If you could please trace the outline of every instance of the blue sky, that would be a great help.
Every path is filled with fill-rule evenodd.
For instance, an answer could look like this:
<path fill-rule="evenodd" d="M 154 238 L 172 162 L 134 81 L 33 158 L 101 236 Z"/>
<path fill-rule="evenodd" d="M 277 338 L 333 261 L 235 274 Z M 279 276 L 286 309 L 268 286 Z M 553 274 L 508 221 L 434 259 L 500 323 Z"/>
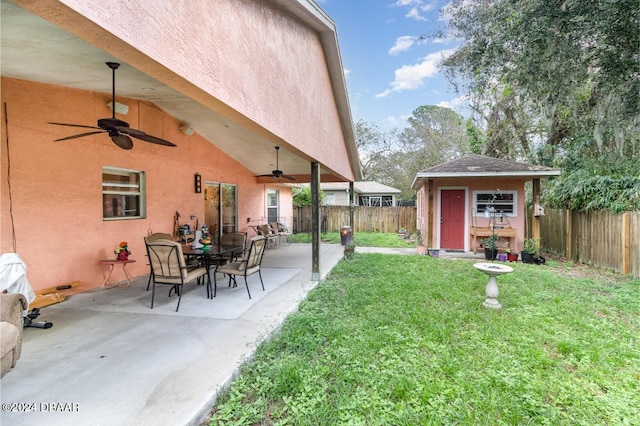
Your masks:
<path fill-rule="evenodd" d="M 347 84 L 354 123 L 361 119 L 377 125 L 384 130 L 404 127 L 406 120 L 416 108 L 422 105 L 437 105 L 451 108 L 466 116 L 465 103 L 454 92 L 439 70 L 438 63 L 459 46 L 459 42 L 451 38 L 437 39 L 430 37 L 420 40 L 421 35 L 432 35 L 437 28 L 444 28 L 444 23 L 439 20 L 441 7 L 446 6 L 448 0 L 315 0 L 319 5 L 336 23 L 338 38 Z"/>

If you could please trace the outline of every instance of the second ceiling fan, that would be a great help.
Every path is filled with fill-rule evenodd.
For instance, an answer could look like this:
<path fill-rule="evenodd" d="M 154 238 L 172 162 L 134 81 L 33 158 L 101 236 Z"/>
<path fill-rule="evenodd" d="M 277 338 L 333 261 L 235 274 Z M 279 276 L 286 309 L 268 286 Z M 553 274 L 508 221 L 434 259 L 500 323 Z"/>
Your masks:
<path fill-rule="evenodd" d="M 279 170 L 279 151 L 280 147 L 279 146 L 275 146 L 276 152 L 276 168 L 274 171 L 273 169 L 271 174 L 259 175 L 256 177 L 263 177 L 282 178 L 294 181 L 297 179 L 293 176 L 283 174 L 283 171 Z"/>

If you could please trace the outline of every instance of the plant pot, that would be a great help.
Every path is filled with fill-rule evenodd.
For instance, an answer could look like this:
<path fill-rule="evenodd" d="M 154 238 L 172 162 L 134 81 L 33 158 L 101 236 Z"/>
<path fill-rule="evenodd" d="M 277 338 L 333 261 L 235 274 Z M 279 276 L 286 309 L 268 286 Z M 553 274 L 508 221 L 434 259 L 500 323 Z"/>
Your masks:
<path fill-rule="evenodd" d="M 510 262 L 517 262 L 518 258 L 518 253 L 507 253 L 507 260 Z"/>
<path fill-rule="evenodd" d="M 535 255 L 529 253 L 521 252 L 521 256 L 522 260 L 523 263 L 534 264 L 535 262 Z"/>
<path fill-rule="evenodd" d="M 429 248 L 428 251 L 429 256 L 434 257 L 439 257 L 439 249 L 437 249 Z"/>
<path fill-rule="evenodd" d="M 355 246 L 350 244 L 351 245 L 346 245 L 344 249 L 344 259 L 349 260 L 354 257 L 353 256 L 355 251 Z"/>
<path fill-rule="evenodd" d="M 498 254 L 498 250 L 497 249 L 493 249 L 485 248 L 485 258 L 488 260 L 496 260 Z"/>
<path fill-rule="evenodd" d="M 498 260 L 504 262 L 507 260 L 507 255 L 503 253 L 499 253 L 501 254 L 498 254 Z"/>
<path fill-rule="evenodd" d="M 117 256 L 117 260 L 122 261 L 127 261 L 128 259 L 128 253 L 123 251 L 124 252 L 119 252 Z"/>

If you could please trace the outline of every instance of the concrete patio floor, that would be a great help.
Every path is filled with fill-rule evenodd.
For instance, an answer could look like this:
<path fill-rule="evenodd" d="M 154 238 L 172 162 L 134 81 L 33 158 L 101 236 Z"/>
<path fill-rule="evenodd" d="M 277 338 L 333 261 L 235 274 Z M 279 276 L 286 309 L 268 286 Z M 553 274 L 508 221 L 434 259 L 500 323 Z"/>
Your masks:
<path fill-rule="evenodd" d="M 175 312 L 177 298 L 167 297 L 168 287 L 162 285 L 157 292 L 154 309 L 150 309 L 151 292 L 146 291 L 147 275 L 135 278 L 131 286 L 95 290 L 71 296 L 63 302 L 43 309 L 38 320 L 53 322 L 52 329 L 25 328 L 21 357 L 15 368 L 6 374 L 0 382 L 0 398 L 4 404 L 0 419 L 3 425 L 197 425 L 204 421 L 215 401 L 218 391 L 234 378 L 240 365 L 252 355 L 257 345 L 279 326 L 288 314 L 297 310 L 298 304 L 318 283 L 311 281 L 311 244 L 293 244 L 285 247 L 267 250 L 263 262 L 263 277 L 266 291 L 262 291 L 257 274 L 249 277 L 251 301 L 241 278 L 236 288 L 229 288 L 226 280 L 219 275 L 217 298 L 208 300 L 204 286 L 190 285 L 185 287 L 179 312 Z M 339 245 L 321 244 L 321 281 L 342 258 L 344 248 Z M 357 248 L 357 252 L 380 252 L 398 254 L 415 254 L 415 249 L 379 249 Z"/>

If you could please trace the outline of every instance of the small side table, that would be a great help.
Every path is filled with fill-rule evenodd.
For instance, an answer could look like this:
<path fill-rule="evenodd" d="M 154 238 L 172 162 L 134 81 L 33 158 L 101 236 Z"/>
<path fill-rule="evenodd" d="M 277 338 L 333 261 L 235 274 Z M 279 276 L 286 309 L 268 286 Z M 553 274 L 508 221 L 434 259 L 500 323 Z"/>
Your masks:
<path fill-rule="evenodd" d="M 109 287 L 108 283 L 114 269 L 115 265 L 122 265 L 122 269 L 126 277 L 127 284 L 119 285 L 122 287 L 127 287 L 131 285 L 132 278 L 127 269 L 126 268 L 127 264 L 136 262 L 136 260 L 100 260 L 100 265 L 109 265 L 109 270 L 107 275 L 105 279 L 102 284 L 102 288 Z"/>

